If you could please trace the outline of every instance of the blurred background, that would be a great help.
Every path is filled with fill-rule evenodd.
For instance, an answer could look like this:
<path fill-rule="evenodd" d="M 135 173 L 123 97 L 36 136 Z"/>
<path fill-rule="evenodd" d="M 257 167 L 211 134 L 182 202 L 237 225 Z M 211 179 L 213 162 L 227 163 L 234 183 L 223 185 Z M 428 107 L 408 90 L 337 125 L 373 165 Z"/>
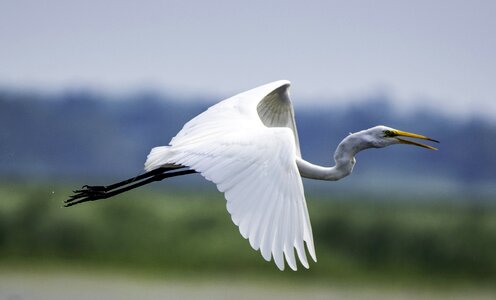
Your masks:
<path fill-rule="evenodd" d="M 496 5 L 494 1 L 243 1 L 9 1 L 0 2 L 0 299 L 136 299 L 176 298 L 189 299 L 294 299 L 399 299 L 493 299 L 496 295 L 496 100 Z M 212 184 L 197 175 L 157 183 L 106 201 L 61 209 L 62 201 L 83 184 L 99 185 L 115 182 L 143 172 L 143 163 L 151 147 L 167 144 L 184 123 L 213 104 L 237 93 L 280 78 L 290 80 L 303 157 L 316 164 L 331 165 L 334 148 L 347 134 L 381 124 L 439 139 L 439 152 L 404 146 L 361 152 L 353 175 L 337 182 L 304 181 L 318 259 L 309 270 L 279 272 L 272 262 L 265 262 L 240 235 L 225 208 L 225 200 Z"/>

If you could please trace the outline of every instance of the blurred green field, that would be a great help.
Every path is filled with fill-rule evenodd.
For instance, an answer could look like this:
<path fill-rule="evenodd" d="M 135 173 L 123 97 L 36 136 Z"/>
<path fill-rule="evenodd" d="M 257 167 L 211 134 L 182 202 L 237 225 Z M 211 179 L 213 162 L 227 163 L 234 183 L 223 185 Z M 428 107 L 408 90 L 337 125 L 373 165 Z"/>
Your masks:
<path fill-rule="evenodd" d="M 265 262 L 240 235 L 226 210 L 223 196 L 210 190 L 188 190 L 159 186 L 154 189 L 137 190 L 109 200 L 83 204 L 69 208 L 62 208 L 62 202 L 70 193 L 70 188 L 58 186 L 25 185 L 17 183 L 0 185 L 0 269 L 11 269 L 38 266 L 67 266 L 74 269 L 118 270 L 138 273 L 154 277 L 158 276 L 179 278 L 220 276 L 235 279 L 328 282 L 385 284 L 408 284 L 428 286 L 493 286 L 496 282 L 496 207 L 489 202 L 475 202 L 468 199 L 433 199 L 429 201 L 417 201 L 405 199 L 354 199 L 307 196 L 318 259 L 308 271 L 299 265 L 299 272 L 286 271 L 280 272 L 272 262 Z"/>

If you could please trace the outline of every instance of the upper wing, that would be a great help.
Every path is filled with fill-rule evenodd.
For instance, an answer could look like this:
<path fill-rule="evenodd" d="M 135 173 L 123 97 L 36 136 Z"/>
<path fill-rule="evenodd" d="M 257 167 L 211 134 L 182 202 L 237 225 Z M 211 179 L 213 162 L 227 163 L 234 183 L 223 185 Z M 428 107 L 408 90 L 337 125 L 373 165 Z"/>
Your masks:
<path fill-rule="evenodd" d="M 286 127 L 291 129 L 294 135 L 297 153 L 297 156 L 301 158 L 299 142 L 292 103 L 289 97 L 289 82 L 280 85 L 280 86 L 269 93 L 261 99 L 257 106 L 257 112 L 263 124 L 268 127 Z"/>
<path fill-rule="evenodd" d="M 288 81 L 278 81 L 237 95 L 213 106 L 187 123 L 171 142 L 164 159 L 154 161 L 154 165 L 173 163 L 191 167 L 202 174 L 205 178 L 215 183 L 220 191 L 225 193 L 227 208 L 231 215 L 234 223 L 239 226 L 241 234 L 250 241 L 251 246 L 255 249 L 259 249 L 266 260 L 270 260 L 271 254 L 280 270 L 284 268 L 284 255 L 290 267 L 296 271 L 294 247 L 302 264 L 308 268 L 303 242 L 305 240 L 310 255 L 316 260 L 312 234 L 301 178 L 296 165 L 296 158 L 299 154 L 298 142 L 292 109 L 287 93 Z"/>
<path fill-rule="evenodd" d="M 206 128 L 205 123 L 220 122 L 225 126 L 232 126 L 228 129 L 241 129 L 246 125 L 251 126 L 256 123 L 262 124 L 267 127 L 286 127 L 292 130 L 297 156 L 301 158 L 299 142 L 292 103 L 289 97 L 289 90 L 290 82 L 285 80 L 280 80 L 244 92 L 229 98 L 218 103 L 185 124 L 182 130 L 175 136 L 171 142 L 172 145 L 179 140 L 187 139 L 186 135 L 191 135 L 193 130 L 195 132 L 194 136 L 203 136 L 208 134 L 212 134 L 211 127 Z M 229 128 L 218 128 L 219 132 Z"/>

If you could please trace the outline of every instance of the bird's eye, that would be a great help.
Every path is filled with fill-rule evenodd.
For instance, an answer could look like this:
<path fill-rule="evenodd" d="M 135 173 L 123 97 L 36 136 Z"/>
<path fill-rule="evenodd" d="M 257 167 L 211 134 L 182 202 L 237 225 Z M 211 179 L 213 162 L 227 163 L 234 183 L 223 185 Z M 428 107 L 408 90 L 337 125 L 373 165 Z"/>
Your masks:
<path fill-rule="evenodd" d="M 393 131 L 389 130 L 384 130 L 384 136 L 387 137 L 394 137 L 395 135 Z"/>

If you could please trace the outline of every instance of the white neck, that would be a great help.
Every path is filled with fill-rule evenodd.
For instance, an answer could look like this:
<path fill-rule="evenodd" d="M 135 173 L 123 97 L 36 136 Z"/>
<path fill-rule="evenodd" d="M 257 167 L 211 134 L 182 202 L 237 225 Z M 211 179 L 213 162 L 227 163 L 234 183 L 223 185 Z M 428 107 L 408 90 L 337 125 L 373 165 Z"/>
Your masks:
<path fill-rule="evenodd" d="M 333 181 L 338 180 L 349 175 L 352 171 L 355 164 L 355 155 L 361 151 L 371 147 L 364 140 L 362 136 L 362 132 L 351 134 L 344 139 L 338 146 L 334 154 L 335 166 L 331 167 L 326 167 L 315 165 L 300 158 L 295 159 L 301 176 L 307 178 Z"/>

